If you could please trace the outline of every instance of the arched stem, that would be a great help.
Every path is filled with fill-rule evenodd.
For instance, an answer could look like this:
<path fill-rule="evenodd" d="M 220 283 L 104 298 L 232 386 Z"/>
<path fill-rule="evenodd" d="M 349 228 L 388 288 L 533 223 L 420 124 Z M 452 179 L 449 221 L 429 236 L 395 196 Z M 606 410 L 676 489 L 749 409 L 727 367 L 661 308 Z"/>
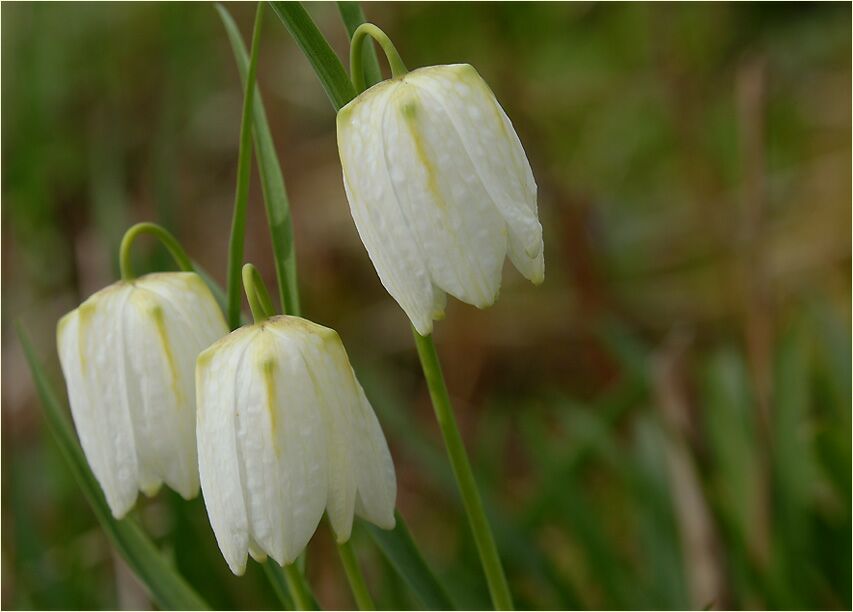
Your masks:
<path fill-rule="evenodd" d="M 258 271 L 252 263 L 247 263 L 242 268 L 242 279 L 244 290 L 246 294 L 255 323 L 259 323 L 274 315 L 275 311 L 270 295 Z"/>
<path fill-rule="evenodd" d="M 142 234 L 150 234 L 156 237 L 167 249 L 180 269 L 184 271 L 193 271 L 192 262 L 183 248 L 175 237 L 163 227 L 154 223 L 144 222 L 134 225 L 125 232 L 119 250 L 119 266 L 122 280 L 127 281 L 133 280 L 135 276 L 132 270 L 132 264 L 130 254 L 131 247 L 138 236 Z"/>
<path fill-rule="evenodd" d="M 378 42 L 386 56 L 391 69 L 392 78 L 398 78 L 404 76 L 408 71 L 392 41 L 380 28 L 370 23 L 363 23 L 354 32 L 351 40 L 350 59 L 350 67 L 351 79 L 358 95 L 365 90 L 365 79 L 362 58 L 362 49 L 365 37 L 369 36 Z"/>

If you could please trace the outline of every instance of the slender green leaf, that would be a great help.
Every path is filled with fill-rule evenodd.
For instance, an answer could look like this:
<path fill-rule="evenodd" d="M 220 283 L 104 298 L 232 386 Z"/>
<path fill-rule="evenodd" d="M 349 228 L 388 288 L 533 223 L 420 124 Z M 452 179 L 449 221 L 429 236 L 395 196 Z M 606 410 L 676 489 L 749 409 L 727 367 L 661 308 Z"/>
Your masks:
<path fill-rule="evenodd" d="M 147 588 L 157 605 L 164 609 L 209 609 L 204 601 L 173 568 L 136 522 L 131 519 L 117 520 L 112 516 L 101 489 L 90 469 L 56 394 L 33 350 L 27 335 L 20 325 L 16 325 L 18 335 L 26 356 L 41 401 L 48 426 L 71 470 L 91 505 L 97 519 L 115 547 L 138 578 Z"/>
<path fill-rule="evenodd" d="M 255 79 L 264 3 L 259 2 L 253 30 L 251 53 L 244 95 L 240 134 L 235 195 L 231 233 L 229 241 L 226 290 L 228 300 L 227 319 L 229 327 L 233 330 L 239 327 L 241 318 L 241 274 L 245 234 L 246 212 L 248 201 L 251 166 L 251 157 L 252 121 L 254 105 Z"/>
<path fill-rule="evenodd" d="M 374 44 L 371 39 L 370 44 L 362 46 L 362 67 L 364 71 L 365 81 L 368 88 L 382 80 L 382 75 Z M 347 29 L 350 39 L 358 26 L 367 21 L 365 15 L 359 2 L 347 0 L 337 2 L 338 7 L 343 21 Z"/>
<path fill-rule="evenodd" d="M 272 246 L 281 307 L 285 313 L 298 316 L 300 312 L 296 262 L 293 233 L 289 203 L 284 180 L 259 89 L 256 84 L 254 96 L 253 121 L 254 141 Z M 249 67 L 249 57 L 236 24 L 226 9 L 218 3 L 216 7 L 225 27 L 244 87 Z"/>
<path fill-rule="evenodd" d="M 439 610 L 455 609 L 441 585 L 436 578 L 421 555 L 413 539 L 402 515 L 395 511 L 396 524 L 393 530 L 384 530 L 366 523 L 367 531 L 389 562 L 412 590 L 426 609 Z"/>
<path fill-rule="evenodd" d="M 288 1 L 272 1 L 270 4 L 311 63 L 336 112 L 356 96 L 356 92 L 342 64 L 301 3 Z"/>

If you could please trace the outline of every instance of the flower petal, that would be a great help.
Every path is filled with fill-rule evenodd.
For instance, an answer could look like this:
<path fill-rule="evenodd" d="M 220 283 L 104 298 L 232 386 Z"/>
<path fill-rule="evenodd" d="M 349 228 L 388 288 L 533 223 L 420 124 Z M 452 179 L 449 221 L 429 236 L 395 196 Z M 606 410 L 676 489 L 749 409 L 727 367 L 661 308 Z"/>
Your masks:
<path fill-rule="evenodd" d="M 61 321 L 58 328 L 58 348 L 74 420 L 83 449 L 95 475 L 102 487 L 111 510 L 116 518 L 122 518 L 135 503 L 139 486 L 139 470 L 126 389 L 126 376 L 124 360 L 124 340 L 120 314 L 129 295 L 129 288 L 123 284 L 116 284 L 95 294 Z M 157 484 L 149 480 L 148 485 Z"/>
<path fill-rule="evenodd" d="M 416 237 L 412 232 L 400 208 L 382 153 L 381 114 L 393 89 L 393 84 L 375 87 L 339 112 L 337 116 L 338 143 L 345 188 L 352 216 L 358 231 L 384 287 L 401 306 L 419 333 L 426 335 L 432 331 L 433 305 L 440 301 L 434 294 L 434 288 Z"/>
<path fill-rule="evenodd" d="M 350 369 L 358 400 L 354 405 L 354 421 L 356 472 L 358 483 L 356 506 L 356 514 L 384 529 L 392 529 L 395 524 L 394 513 L 397 489 L 394 466 L 385 437 L 377 418 L 361 386 Z"/>
<path fill-rule="evenodd" d="M 299 347 L 314 385 L 326 435 L 326 449 L 328 461 L 328 491 L 326 509 L 333 529 L 339 542 L 347 541 L 350 537 L 354 512 L 357 485 L 355 472 L 352 405 L 353 401 L 351 384 L 344 368 L 348 364 L 341 361 L 342 346 L 337 333 L 330 329 L 293 317 L 282 318 L 299 320 L 304 328 L 301 332 L 302 340 Z"/>
<path fill-rule="evenodd" d="M 260 324 L 239 375 L 238 441 L 243 468 L 243 480 L 252 537 L 259 547 L 281 564 L 293 562 L 310 539 L 323 513 L 327 496 L 325 449 L 321 416 L 317 410 L 315 392 L 300 352 L 287 337 L 276 330 L 276 319 Z"/>
<path fill-rule="evenodd" d="M 197 495 L 199 486 L 195 420 L 195 395 L 194 374 L 196 358 L 201 351 L 228 332 L 222 317 L 211 317 L 211 311 L 218 309 L 206 286 L 201 293 L 191 280 L 195 274 L 181 275 L 182 279 L 169 279 L 174 273 L 145 276 L 134 282 L 128 305 L 123 314 L 129 350 L 127 355 L 128 383 L 139 464 L 188 499 Z M 184 285 L 175 288 L 174 281 Z"/>
<path fill-rule="evenodd" d="M 321 412 L 318 408 L 319 400 L 302 354 L 292 336 L 279 331 L 279 327 L 273 320 L 268 323 L 269 328 L 277 337 L 277 350 L 278 360 L 271 383 L 279 411 L 275 426 L 277 433 L 279 475 L 281 480 L 282 504 L 281 511 L 285 532 L 284 563 L 291 563 L 299 556 L 314 533 L 326 507 L 328 492 L 328 476 L 327 445 Z"/>
<path fill-rule="evenodd" d="M 460 136 L 467 154 L 491 200 L 506 222 L 509 232 L 509 256 L 521 273 L 536 284 L 544 280 L 544 266 L 542 232 L 537 213 L 537 188 L 529 163 L 520 141 L 510 121 L 489 87 L 473 67 L 467 64 L 423 68 L 408 74 L 406 80 L 431 95 L 433 103 L 444 108 L 450 121 Z"/>
<path fill-rule="evenodd" d="M 389 103 L 382 128 L 385 147 L 385 161 L 402 210 L 426 257 L 433 282 L 458 299 L 482 308 L 493 304 L 500 286 L 502 265 L 506 254 L 505 223 L 492 204 L 488 193 L 479 179 L 458 133 L 448 119 L 445 110 L 420 88 L 409 84 L 407 75 L 399 85 Z"/>
<path fill-rule="evenodd" d="M 219 546 L 232 572 L 241 576 L 245 571 L 249 542 L 249 524 L 243 490 L 236 431 L 236 412 L 238 408 L 237 376 L 253 334 L 244 328 L 229 334 L 199 355 L 196 367 L 197 435 L 200 481 L 208 516 Z"/>

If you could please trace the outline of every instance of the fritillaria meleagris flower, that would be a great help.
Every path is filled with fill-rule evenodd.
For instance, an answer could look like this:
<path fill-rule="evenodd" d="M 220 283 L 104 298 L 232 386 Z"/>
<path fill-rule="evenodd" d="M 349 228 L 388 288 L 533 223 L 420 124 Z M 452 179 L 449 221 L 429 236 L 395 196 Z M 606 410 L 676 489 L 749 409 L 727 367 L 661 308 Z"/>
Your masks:
<path fill-rule="evenodd" d="M 337 116 L 337 136 L 346 192 L 354 221 L 383 285 L 401 306 L 420 335 L 431 333 L 433 320 L 442 317 L 447 294 L 481 308 L 491 305 L 498 295 L 503 263 L 506 255 L 523 275 L 536 284 L 544 279 L 542 228 L 538 219 L 535 182 L 525 153 L 512 125 L 487 84 L 471 65 L 459 64 L 421 68 L 373 86 L 341 109 Z"/>
<path fill-rule="evenodd" d="M 222 553 L 234 574 L 243 574 L 248 552 L 259 561 L 268 555 L 282 565 L 293 562 L 303 550 L 326 510 L 339 542 L 349 539 L 354 513 L 383 528 L 393 528 L 396 484 L 392 460 L 377 418 L 353 372 L 337 332 L 297 317 L 277 316 L 234 331 L 200 354 L 197 364 L 198 441 L 201 484 L 208 515 Z"/>
<path fill-rule="evenodd" d="M 193 272 L 158 273 L 115 283 L 99 291 L 61 319 L 57 329 L 57 345 L 74 421 L 84 453 L 115 517 L 122 518 L 134 505 L 139 489 L 152 496 L 163 482 L 186 498 L 197 496 L 199 485 L 195 437 L 195 398 L 194 371 L 197 354 L 228 331 L 219 307 L 203 280 Z"/>

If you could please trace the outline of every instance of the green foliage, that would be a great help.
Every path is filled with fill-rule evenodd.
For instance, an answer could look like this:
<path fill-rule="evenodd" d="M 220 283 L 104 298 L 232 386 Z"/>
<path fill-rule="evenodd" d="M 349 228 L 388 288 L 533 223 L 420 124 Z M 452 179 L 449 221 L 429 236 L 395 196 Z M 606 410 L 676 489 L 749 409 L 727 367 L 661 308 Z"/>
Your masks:
<path fill-rule="evenodd" d="M 148 589 L 155 602 L 164 609 L 201 610 L 208 609 L 206 604 L 170 565 L 133 519 L 116 520 L 112 515 L 100 488 L 91 471 L 56 395 L 42 368 L 24 331 L 18 327 L 18 337 L 23 346 L 30 369 L 39 394 L 50 429 L 62 453 L 90 504 L 101 526 L 134 573 Z"/>

